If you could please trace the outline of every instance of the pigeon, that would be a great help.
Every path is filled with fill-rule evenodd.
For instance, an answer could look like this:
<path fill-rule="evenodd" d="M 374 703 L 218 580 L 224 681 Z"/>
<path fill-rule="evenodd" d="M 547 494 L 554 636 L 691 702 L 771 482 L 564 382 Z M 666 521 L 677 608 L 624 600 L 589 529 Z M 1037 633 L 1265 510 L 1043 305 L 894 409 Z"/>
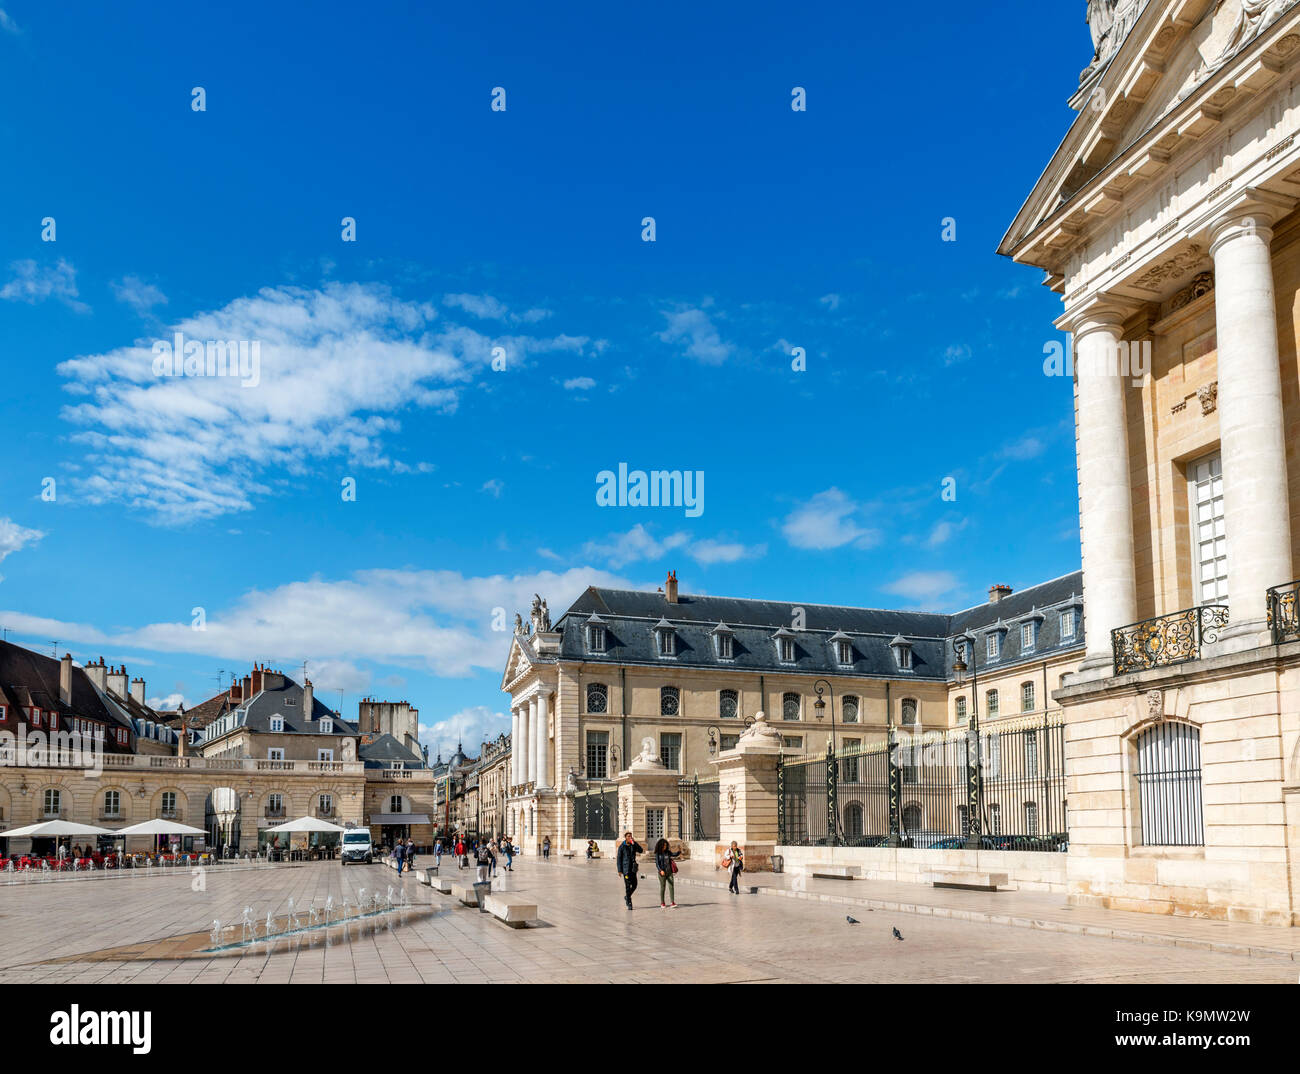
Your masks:
<path fill-rule="evenodd" d="M 903 942 L 904 938 L 896 927 L 893 927 L 892 932 L 893 937 L 898 940 Z"/>
<path fill-rule="evenodd" d="M 846 916 L 846 920 L 849 924 L 854 925 L 859 923 L 859 921 L 851 916 Z"/>

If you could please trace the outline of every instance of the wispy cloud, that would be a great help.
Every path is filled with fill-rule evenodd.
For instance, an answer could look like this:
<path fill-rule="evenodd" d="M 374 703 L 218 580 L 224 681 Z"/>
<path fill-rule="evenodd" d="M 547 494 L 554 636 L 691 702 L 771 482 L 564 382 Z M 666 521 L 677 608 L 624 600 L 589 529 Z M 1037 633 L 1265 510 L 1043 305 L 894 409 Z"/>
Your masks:
<path fill-rule="evenodd" d="M 419 743 L 428 747 L 431 762 L 440 754 L 444 760 L 452 755 L 459 745 L 469 757 L 476 757 L 483 742 L 494 739 L 500 734 L 510 730 L 510 718 L 507 713 L 494 710 L 484 705 L 474 705 L 462 709 L 454 714 L 430 724 L 421 723 L 418 732 Z"/>
<path fill-rule="evenodd" d="M 77 312 L 87 312 L 90 307 L 80 301 L 76 281 L 76 269 L 61 257 L 54 265 L 40 265 L 34 260 L 28 259 L 12 262 L 9 267 L 12 277 L 0 290 L 0 299 L 35 304 L 50 298 L 58 300 Z"/>
<path fill-rule="evenodd" d="M 689 532 L 679 531 L 660 538 L 655 536 L 642 524 L 638 523 L 629 530 L 610 534 L 603 538 L 587 542 L 582 553 L 592 559 L 601 561 L 616 569 L 634 562 L 660 560 L 670 553 L 678 552 L 703 565 L 735 562 L 746 559 L 758 558 L 766 553 L 766 544 L 748 545 L 741 542 L 717 538 L 695 539 Z"/>
<path fill-rule="evenodd" d="M 712 305 L 711 300 L 707 300 L 698 307 L 689 307 L 673 311 L 662 311 L 669 325 L 658 337 L 663 342 L 680 346 L 686 355 L 707 365 L 721 365 L 736 351 L 734 345 L 724 340 L 714 323 L 708 310 Z"/>
<path fill-rule="evenodd" d="M 829 311 L 834 312 L 839 308 L 841 301 L 841 295 L 837 293 L 830 293 L 818 299 L 818 302 L 826 307 Z"/>
<path fill-rule="evenodd" d="M 0 31 L 2 31 L 17 35 L 22 31 L 9 14 L 4 9 L 0 8 Z"/>
<path fill-rule="evenodd" d="M 959 584 L 955 575 L 947 571 L 916 571 L 904 575 L 883 587 L 885 591 L 919 603 L 926 602 L 934 602 L 956 590 Z"/>
<path fill-rule="evenodd" d="M 7 556 L 41 540 L 46 534 L 42 531 L 25 527 L 13 522 L 9 517 L 2 517 L 0 521 L 0 563 L 4 560 Z M 4 577 L 0 575 L 0 582 Z"/>
<path fill-rule="evenodd" d="M 564 381 L 563 386 L 566 390 L 575 391 L 584 391 L 589 390 L 596 385 L 596 381 L 592 378 L 585 376 L 571 378 Z"/>
<path fill-rule="evenodd" d="M 166 305 L 168 301 L 167 297 L 158 287 L 132 275 L 128 275 L 121 280 L 110 283 L 117 300 L 131 306 L 138 314 L 146 314 L 155 306 Z"/>
<path fill-rule="evenodd" d="M 819 550 L 838 548 L 850 544 L 863 549 L 872 547 L 880 542 L 880 531 L 864 524 L 865 507 L 853 500 L 838 488 L 832 487 L 815 495 L 792 511 L 783 522 L 782 531 L 787 541 L 794 547 Z"/>
<path fill-rule="evenodd" d="M 519 313 L 512 312 L 504 303 L 492 296 L 484 294 L 480 295 L 462 293 L 443 295 L 443 305 L 458 308 L 476 318 L 530 324 L 552 317 L 552 311 L 541 308 L 531 308 Z"/>

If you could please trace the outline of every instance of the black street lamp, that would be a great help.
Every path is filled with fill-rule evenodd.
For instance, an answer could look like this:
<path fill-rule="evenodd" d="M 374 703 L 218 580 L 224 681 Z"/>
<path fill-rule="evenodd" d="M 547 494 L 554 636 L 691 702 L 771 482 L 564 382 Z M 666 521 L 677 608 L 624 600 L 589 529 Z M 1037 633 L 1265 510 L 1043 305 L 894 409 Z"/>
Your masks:
<path fill-rule="evenodd" d="M 828 836 L 832 847 L 838 845 L 840 838 L 840 822 L 836 795 L 838 779 L 838 761 L 834 709 L 833 688 L 827 679 L 818 679 L 814 684 L 814 689 L 817 696 L 814 705 L 816 717 L 820 722 L 824 717 L 827 704 L 823 693 L 830 695 L 831 737 L 831 755 L 833 759 L 828 768 Z"/>
<path fill-rule="evenodd" d="M 721 732 L 716 725 L 710 725 L 706 728 L 708 736 L 708 748 L 710 759 L 717 755 Z"/>
<path fill-rule="evenodd" d="M 967 803 L 968 831 L 966 839 L 966 849 L 980 850 L 980 816 L 982 792 L 982 774 L 980 770 L 978 708 L 978 673 L 975 652 L 975 639 L 972 635 L 964 633 L 954 637 L 952 644 L 954 653 L 953 670 L 957 683 L 962 685 L 968 666 L 971 673 L 971 704 L 967 737 L 967 768 L 968 772 Z M 966 658 L 969 654 L 969 666 Z"/>

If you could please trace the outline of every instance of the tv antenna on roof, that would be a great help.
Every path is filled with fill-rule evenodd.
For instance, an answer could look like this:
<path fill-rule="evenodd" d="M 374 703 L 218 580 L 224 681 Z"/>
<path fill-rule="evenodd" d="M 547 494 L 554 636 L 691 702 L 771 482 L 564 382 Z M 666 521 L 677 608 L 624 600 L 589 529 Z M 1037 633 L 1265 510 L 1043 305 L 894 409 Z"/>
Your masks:
<path fill-rule="evenodd" d="M 214 677 L 216 681 L 218 689 L 219 693 L 222 688 L 224 676 L 227 673 L 225 669 L 219 669 Z"/>
<path fill-rule="evenodd" d="M 52 659 L 58 659 L 57 653 L 58 645 L 58 641 L 56 640 L 51 641 L 52 649 Z"/>

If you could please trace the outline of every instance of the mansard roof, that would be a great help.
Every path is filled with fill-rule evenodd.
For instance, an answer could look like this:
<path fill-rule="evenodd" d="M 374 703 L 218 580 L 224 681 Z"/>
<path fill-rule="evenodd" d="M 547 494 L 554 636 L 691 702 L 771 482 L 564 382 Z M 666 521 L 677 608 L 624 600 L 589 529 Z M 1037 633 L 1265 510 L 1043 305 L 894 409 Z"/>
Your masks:
<path fill-rule="evenodd" d="M 989 603 L 952 614 L 860 608 L 829 605 L 682 594 L 674 604 L 661 592 L 588 588 L 561 617 L 555 628 L 561 633 L 560 659 L 597 663 L 724 667 L 728 669 L 867 677 L 948 679 L 951 675 L 952 637 L 966 630 L 980 634 L 1002 620 L 1016 620 L 1037 611 L 1078 606 L 1083 574 L 1077 571 Z M 1007 638 L 994 665 L 1009 666 L 1031 655 L 1037 659 L 1082 646 L 1083 624 L 1080 616 L 1074 639 L 1059 637 L 1059 615 L 1046 615 L 1032 653 L 1021 654 L 1018 631 Z M 606 648 L 602 654 L 588 653 L 582 631 L 588 616 L 595 611 L 606 621 Z M 733 638 L 732 658 L 722 661 L 711 640 L 719 622 L 726 622 Z M 675 655 L 668 659 L 659 654 L 653 634 L 667 622 L 676 635 Z M 794 638 L 794 663 L 779 661 L 772 642 L 774 636 Z M 841 666 L 829 641 L 836 637 L 851 639 L 853 663 Z M 901 672 L 891 647 L 902 640 L 912 648 L 912 670 Z M 977 667 L 990 664 L 980 646 L 976 646 Z"/>

